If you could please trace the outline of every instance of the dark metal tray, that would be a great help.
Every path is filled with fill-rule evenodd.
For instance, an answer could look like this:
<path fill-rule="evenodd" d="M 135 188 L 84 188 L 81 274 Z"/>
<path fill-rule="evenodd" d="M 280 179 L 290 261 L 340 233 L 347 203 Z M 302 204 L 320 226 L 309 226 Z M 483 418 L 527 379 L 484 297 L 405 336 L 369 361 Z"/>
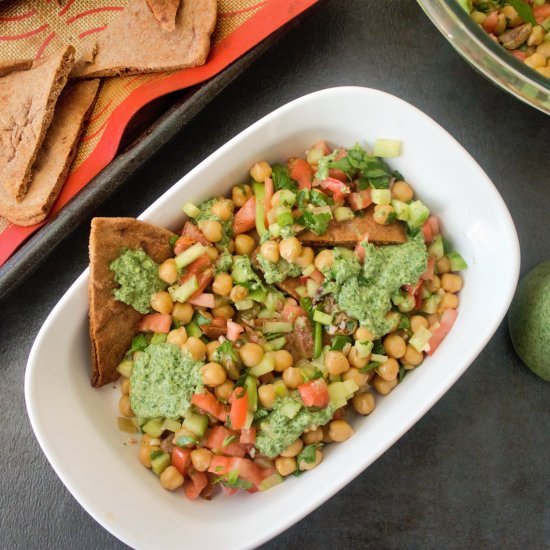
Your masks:
<path fill-rule="evenodd" d="M 301 21 L 313 8 L 309 9 L 287 23 L 216 76 L 201 85 L 160 98 L 145 106 L 130 122 L 125 132 L 119 148 L 120 153 L 74 197 L 61 209 L 59 213 L 25 242 L 0 268 L 0 300 L 22 283 L 56 247 L 68 235 L 82 223 L 83 213 L 88 212 L 100 204 L 124 183 L 149 158 L 182 129 L 204 108 L 233 81 L 281 39 L 287 32 Z"/>

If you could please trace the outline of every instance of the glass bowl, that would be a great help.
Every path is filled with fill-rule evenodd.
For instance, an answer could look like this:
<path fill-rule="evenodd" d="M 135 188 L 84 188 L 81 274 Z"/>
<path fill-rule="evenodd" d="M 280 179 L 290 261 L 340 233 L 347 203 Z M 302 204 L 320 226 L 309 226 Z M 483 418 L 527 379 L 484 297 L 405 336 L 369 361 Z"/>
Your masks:
<path fill-rule="evenodd" d="M 550 114 L 550 80 L 529 67 L 517 59 L 501 46 L 493 41 L 470 17 L 460 6 L 456 0 L 417 0 L 421 7 L 441 33 L 445 36 L 454 48 L 476 69 L 500 87 L 524 102 L 533 106 L 546 114 Z"/>

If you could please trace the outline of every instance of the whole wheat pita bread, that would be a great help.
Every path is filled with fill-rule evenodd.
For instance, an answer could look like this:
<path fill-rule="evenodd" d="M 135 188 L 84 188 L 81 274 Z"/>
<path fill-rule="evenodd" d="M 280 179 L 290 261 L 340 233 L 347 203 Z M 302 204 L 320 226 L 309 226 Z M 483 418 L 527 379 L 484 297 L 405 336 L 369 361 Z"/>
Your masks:
<path fill-rule="evenodd" d="M 400 244 L 406 241 L 406 233 L 405 228 L 402 223 L 396 222 L 386 225 L 377 224 L 373 217 L 373 208 L 369 207 L 364 216 L 358 216 L 350 220 L 340 222 L 332 220 L 329 224 L 328 231 L 322 235 L 318 235 L 310 231 L 306 231 L 296 235 L 302 244 L 308 246 L 334 246 L 353 247 L 366 236 L 369 242 L 380 244 Z"/>
<path fill-rule="evenodd" d="M 175 30 L 177 10 L 180 4 L 180 0 L 147 0 L 147 3 L 151 11 L 163 29 L 169 32 Z"/>
<path fill-rule="evenodd" d="M 146 0 L 132 0 L 106 30 L 95 36 L 90 36 L 83 47 L 82 54 L 75 64 L 71 77 L 76 78 L 87 78 L 101 76 L 112 76 L 175 70 L 204 64 L 210 48 L 210 36 L 215 28 L 217 4 L 216 0 L 183 0 L 177 12 L 174 31 L 168 32 L 161 27 L 149 9 Z"/>
<path fill-rule="evenodd" d="M 2 188 L 0 188 L 0 214 L 14 224 L 28 226 L 41 222 L 46 218 L 66 179 L 67 174 L 76 152 L 76 146 L 85 122 L 92 110 L 100 83 L 99 79 L 75 83 L 63 91 L 57 104 L 53 119 L 32 169 L 32 177 L 28 193 L 21 201 L 16 201 Z"/>
<path fill-rule="evenodd" d="M 33 64 L 33 59 L 18 59 L 16 60 L 0 61 L 0 77 L 8 75 L 10 73 L 17 71 L 22 71 L 30 69 Z"/>
<path fill-rule="evenodd" d="M 9 195 L 19 201 L 25 196 L 31 176 L 31 169 L 52 119 L 56 102 L 67 81 L 68 75 L 74 62 L 74 47 L 68 46 L 30 70 L 13 72 L 0 78 L 0 179 Z"/>
<path fill-rule="evenodd" d="M 89 323 L 91 343 L 92 367 L 92 386 L 99 387 L 115 380 L 119 377 L 116 368 L 128 350 L 143 315 L 127 304 L 114 300 L 113 290 L 118 286 L 109 265 L 119 256 L 122 248 L 135 249 L 142 248 L 153 260 L 160 263 L 173 255 L 172 248 L 169 242 L 174 233 L 165 229 L 130 218 L 93 218 L 91 226 L 89 246 L 90 260 L 89 287 Z"/>

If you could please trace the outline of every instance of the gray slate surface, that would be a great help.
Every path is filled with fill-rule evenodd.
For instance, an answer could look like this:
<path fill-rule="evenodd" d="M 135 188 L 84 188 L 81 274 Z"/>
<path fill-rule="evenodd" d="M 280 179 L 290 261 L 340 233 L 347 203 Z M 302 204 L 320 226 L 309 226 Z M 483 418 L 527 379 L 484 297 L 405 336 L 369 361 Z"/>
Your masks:
<path fill-rule="evenodd" d="M 234 135 L 277 107 L 309 92 L 337 85 L 354 84 L 382 89 L 413 103 L 446 128 L 481 164 L 502 194 L 517 225 L 522 251 L 522 274 L 550 255 L 548 216 L 550 209 L 550 119 L 502 92 L 473 71 L 452 49 L 412 0 L 376 2 L 328 0 L 233 85 L 174 140 L 134 175 L 124 188 L 81 221 L 81 225 L 17 291 L 0 304 L 0 406 L 2 422 L 0 433 L 0 548 L 122 548 L 126 547 L 90 518 L 59 481 L 34 439 L 25 411 L 23 384 L 25 365 L 35 335 L 55 303 L 86 266 L 89 219 L 94 215 L 136 216 L 176 180 Z M 263 548 L 333 548 L 541 548 L 550 546 L 550 484 L 548 464 L 550 453 L 550 385 L 536 378 L 523 367 L 513 352 L 504 323 L 470 369 L 425 417 L 362 475 L 313 513 Z"/>

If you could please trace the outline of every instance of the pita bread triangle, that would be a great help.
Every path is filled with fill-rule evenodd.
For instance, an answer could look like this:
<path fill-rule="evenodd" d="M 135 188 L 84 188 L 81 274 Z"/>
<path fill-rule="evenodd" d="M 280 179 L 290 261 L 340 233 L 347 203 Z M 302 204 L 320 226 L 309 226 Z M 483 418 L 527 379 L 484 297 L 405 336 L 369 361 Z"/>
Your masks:
<path fill-rule="evenodd" d="M 175 22 L 177 11 L 181 0 L 146 0 L 150 9 L 162 28 L 171 33 L 175 28 Z"/>

